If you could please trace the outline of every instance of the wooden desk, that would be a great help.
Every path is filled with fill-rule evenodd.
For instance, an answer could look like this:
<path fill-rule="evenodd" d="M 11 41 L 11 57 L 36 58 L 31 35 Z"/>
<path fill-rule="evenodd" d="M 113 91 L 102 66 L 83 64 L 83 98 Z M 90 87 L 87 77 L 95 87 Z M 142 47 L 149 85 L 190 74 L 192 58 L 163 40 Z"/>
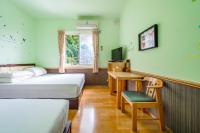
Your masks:
<path fill-rule="evenodd" d="M 117 85 L 116 86 L 117 94 L 116 98 L 118 110 L 119 109 L 121 108 L 121 92 L 125 89 L 122 84 L 124 82 L 122 81 L 131 80 L 137 81 L 135 83 L 135 87 L 136 91 L 140 90 L 142 87 L 141 78 L 142 80 L 143 76 L 134 74 L 130 72 L 108 72 L 109 82 L 109 88 L 112 93 L 113 89 L 113 81 L 115 80 Z"/>

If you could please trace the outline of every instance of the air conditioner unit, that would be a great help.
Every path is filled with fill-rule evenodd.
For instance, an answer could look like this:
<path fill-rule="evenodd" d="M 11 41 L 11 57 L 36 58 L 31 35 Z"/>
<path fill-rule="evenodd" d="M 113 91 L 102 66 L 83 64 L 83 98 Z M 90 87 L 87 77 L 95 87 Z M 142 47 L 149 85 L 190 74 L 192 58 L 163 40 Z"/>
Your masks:
<path fill-rule="evenodd" d="M 80 21 L 77 23 L 77 27 L 75 27 L 79 30 L 89 30 L 98 29 L 98 23 L 95 21 L 90 21 L 84 20 L 86 21 Z"/>

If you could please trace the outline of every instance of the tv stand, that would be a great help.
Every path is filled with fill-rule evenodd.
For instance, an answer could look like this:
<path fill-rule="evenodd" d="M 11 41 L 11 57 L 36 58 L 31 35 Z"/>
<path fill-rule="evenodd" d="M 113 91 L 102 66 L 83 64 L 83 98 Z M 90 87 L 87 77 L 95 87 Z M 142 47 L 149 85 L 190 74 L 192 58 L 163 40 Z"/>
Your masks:
<path fill-rule="evenodd" d="M 120 61 L 110 62 L 109 60 L 108 65 L 108 72 L 114 72 L 112 71 L 119 72 L 130 72 L 130 60 L 122 60 L 124 61 Z M 109 85 L 110 93 L 110 94 L 114 94 L 112 93 L 116 92 L 116 85 L 115 81 L 111 82 L 109 82 L 110 81 L 112 80 L 108 80 L 108 87 Z M 127 86 L 127 83 L 125 82 L 122 84 L 125 86 Z M 111 77 L 109 76 L 108 78 L 110 79 Z"/>
<path fill-rule="evenodd" d="M 122 60 L 118 61 L 109 61 L 108 64 L 108 71 L 119 71 L 126 72 L 130 72 L 130 60 Z"/>
<path fill-rule="evenodd" d="M 114 61 L 116 60 L 111 60 L 108 62 L 124 62 L 126 60 L 120 60 Z"/>

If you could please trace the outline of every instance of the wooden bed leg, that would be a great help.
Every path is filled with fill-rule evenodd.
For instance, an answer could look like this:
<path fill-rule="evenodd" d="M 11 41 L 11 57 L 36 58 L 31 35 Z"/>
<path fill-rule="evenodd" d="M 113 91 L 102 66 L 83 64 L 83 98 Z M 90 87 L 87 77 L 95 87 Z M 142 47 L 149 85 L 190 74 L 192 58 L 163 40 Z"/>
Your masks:
<path fill-rule="evenodd" d="M 63 132 L 64 133 L 72 133 L 72 128 L 71 130 L 72 126 L 71 124 L 73 123 L 71 121 L 67 121 L 66 124 L 65 128 Z"/>
<path fill-rule="evenodd" d="M 69 99 L 69 109 L 79 109 L 79 98 L 75 99 Z"/>

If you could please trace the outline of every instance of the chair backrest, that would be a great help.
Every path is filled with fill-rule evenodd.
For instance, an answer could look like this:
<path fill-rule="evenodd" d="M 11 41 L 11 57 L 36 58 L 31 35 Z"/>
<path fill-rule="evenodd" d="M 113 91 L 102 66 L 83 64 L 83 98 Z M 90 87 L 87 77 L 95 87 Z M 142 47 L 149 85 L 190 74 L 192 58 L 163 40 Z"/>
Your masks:
<path fill-rule="evenodd" d="M 152 97 L 157 100 L 160 100 L 161 96 L 160 95 L 160 90 L 163 86 L 163 81 L 159 79 L 150 77 L 144 77 L 144 81 L 147 81 L 148 82 L 146 90 L 146 93 L 147 95 Z"/>

